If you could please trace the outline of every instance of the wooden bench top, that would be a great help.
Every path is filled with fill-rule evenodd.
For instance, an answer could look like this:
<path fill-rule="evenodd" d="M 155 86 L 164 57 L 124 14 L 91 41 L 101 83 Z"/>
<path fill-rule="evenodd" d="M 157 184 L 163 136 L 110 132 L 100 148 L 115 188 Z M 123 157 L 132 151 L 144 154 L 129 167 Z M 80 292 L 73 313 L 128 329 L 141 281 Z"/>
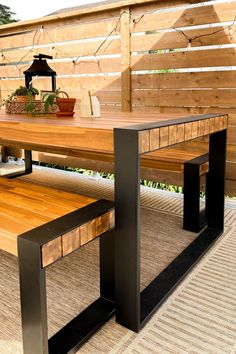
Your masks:
<path fill-rule="evenodd" d="M 163 170 L 177 172 L 183 172 L 184 168 L 184 163 L 192 160 L 208 152 L 204 149 L 195 148 L 193 144 L 189 144 L 189 146 L 185 148 L 184 144 L 180 144 L 176 147 L 170 147 L 152 152 L 142 156 L 141 161 L 141 166 L 143 167 L 150 168 L 158 170 Z M 203 172 L 208 170 L 208 161 L 202 164 L 201 168 Z"/>
<path fill-rule="evenodd" d="M 165 148 L 145 154 L 141 156 L 141 167 L 152 168 L 152 169 L 170 171 L 182 173 L 184 169 L 184 163 L 200 156 L 207 153 L 206 144 L 204 147 L 200 147 L 195 143 L 190 142 L 186 143 L 180 144 L 174 147 L 169 147 Z M 88 151 L 81 151 L 79 158 L 77 167 L 80 166 L 82 160 L 82 169 L 84 160 L 91 161 L 95 161 L 97 170 L 103 171 L 104 167 L 103 163 L 108 164 L 109 168 L 109 172 L 114 171 L 113 164 L 114 166 L 114 155 L 111 153 L 103 153 Z M 60 155 L 56 154 L 40 153 L 38 156 L 35 152 L 32 158 L 44 162 L 49 163 L 51 162 L 60 165 L 66 165 L 70 166 L 70 160 L 68 161 L 65 156 Z M 204 170 L 208 168 L 208 162 L 203 164 Z M 11 152 L 11 148 L 7 148 L 6 150 L 9 156 Z M 87 163 L 88 167 L 89 169 L 89 163 Z M 73 167 L 75 163 L 74 161 Z M 106 164 L 105 167 L 106 170 Z"/>
<path fill-rule="evenodd" d="M 17 237 L 21 234 L 67 214 L 90 204 L 96 201 L 95 199 L 79 195 L 44 186 L 34 184 L 27 181 L 8 179 L 1 177 L 0 182 L 0 249 L 4 250 L 14 255 L 17 255 Z M 85 239 L 79 241 L 81 246 L 87 239 L 86 231 L 82 233 Z"/>

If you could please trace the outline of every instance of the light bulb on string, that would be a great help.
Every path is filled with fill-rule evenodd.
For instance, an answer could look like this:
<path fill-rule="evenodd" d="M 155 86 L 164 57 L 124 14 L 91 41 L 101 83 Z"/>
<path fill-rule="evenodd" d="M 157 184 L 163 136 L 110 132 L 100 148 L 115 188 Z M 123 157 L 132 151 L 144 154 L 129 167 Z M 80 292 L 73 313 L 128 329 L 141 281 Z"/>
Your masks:
<path fill-rule="evenodd" d="M 40 33 L 44 33 L 44 27 L 43 24 L 40 28 Z"/>
<path fill-rule="evenodd" d="M 134 18 L 130 23 L 129 28 L 130 28 L 130 32 L 132 32 L 136 24 L 136 22 Z"/>
<path fill-rule="evenodd" d="M 187 45 L 187 50 L 190 50 L 192 46 L 192 41 L 190 38 L 189 41 Z"/>
<path fill-rule="evenodd" d="M 5 60 L 5 54 L 4 56 L 3 52 L 1 52 L 1 61 L 4 62 Z"/>
<path fill-rule="evenodd" d="M 229 27 L 229 35 L 231 40 L 233 40 L 233 38 L 234 32 L 232 27 Z"/>
<path fill-rule="evenodd" d="M 55 46 L 52 46 L 50 50 L 51 57 L 52 55 L 54 57 L 56 47 L 55 49 Z"/>

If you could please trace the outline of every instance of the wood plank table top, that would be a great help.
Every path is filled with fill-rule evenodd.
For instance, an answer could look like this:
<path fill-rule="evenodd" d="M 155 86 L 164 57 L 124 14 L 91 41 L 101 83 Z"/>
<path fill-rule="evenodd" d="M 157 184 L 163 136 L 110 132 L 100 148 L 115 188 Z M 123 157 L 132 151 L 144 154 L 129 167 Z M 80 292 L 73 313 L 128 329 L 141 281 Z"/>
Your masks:
<path fill-rule="evenodd" d="M 148 129 L 139 132 L 140 148 L 140 153 L 146 152 L 177 143 L 195 138 L 223 129 L 227 126 L 227 115 L 220 114 L 187 116 L 182 114 L 164 114 L 149 112 L 111 112 L 103 113 L 100 118 L 81 118 L 77 117 L 71 118 L 58 118 L 51 115 L 41 116 L 33 116 L 9 114 L 0 113 L 0 144 L 39 151 L 66 154 L 70 156 L 77 156 L 78 151 L 114 152 L 114 143 L 113 128 L 139 129 L 141 124 L 149 125 Z"/>

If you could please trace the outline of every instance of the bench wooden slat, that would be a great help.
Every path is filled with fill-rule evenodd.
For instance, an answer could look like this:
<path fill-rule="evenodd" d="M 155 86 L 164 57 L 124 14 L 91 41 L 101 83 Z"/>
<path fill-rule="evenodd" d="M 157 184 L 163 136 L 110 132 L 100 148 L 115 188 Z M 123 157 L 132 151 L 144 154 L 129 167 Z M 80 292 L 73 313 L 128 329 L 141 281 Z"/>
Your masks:
<path fill-rule="evenodd" d="M 0 194 L 1 198 L 0 205 L 0 248 L 12 254 L 17 255 L 17 237 L 21 234 L 74 211 L 95 202 L 97 199 L 90 198 L 72 193 L 66 192 L 56 189 L 34 184 L 30 182 L 19 180 L 6 179 L 1 176 L 0 183 Z M 57 259 L 59 255 L 63 256 L 62 245 L 61 238 L 51 244 L 45 244 L 42 251 L 43 255 L 43 262 L 44 266 L 49 264 Z M 68 245 L 71 251 L 78 248 L 78 244 L 71 237 L 71 244 Z M 101 228 L 101 221 L 90 238 L 91 239 L 98 235 L 97 229 Z M 103 231 L 111 227 L 108 221 L 104 227 Z M 72 231 L 70 237 L 76 232 Z M 93 222 L 96 224 L 96 218 Z M 66 254 L 69 253 L 68 248 Z M 109 219 L 109 212 L 107 218 Z"/>

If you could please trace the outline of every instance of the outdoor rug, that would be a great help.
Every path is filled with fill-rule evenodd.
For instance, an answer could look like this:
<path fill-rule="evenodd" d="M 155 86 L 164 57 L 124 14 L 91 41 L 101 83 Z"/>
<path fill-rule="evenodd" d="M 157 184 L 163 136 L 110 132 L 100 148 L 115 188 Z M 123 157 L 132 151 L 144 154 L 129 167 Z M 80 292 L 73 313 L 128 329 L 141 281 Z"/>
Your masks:
<path fill-rule="evenodd" d="M 225 233 L 155 314 L 139 334 L 134 333 L 115 323 L 114 317 L 109 321 L 80 349 L 79 353 L 157 353 L 161 354 L 170 353 L 176 354 L 193 353 L 225 353 L 236 354 L 236 348 L 236 210 L 233 203 L 226 210 L 226 220 Z M 168 193 L 147 188 L 142 188 L 142 231 L 141 288 L 145 286 L 159 273 L 195 238 L 196 234 L 182 230 L 182 197 L 172 193 Z M 49 329 L 50 336 L 83 309 L 99 295 L 99 275 L 98 242 L 96 240 L 48 268 L 47 279 Z M 22 352 L 18 280 L 18 262 L 16 257 L 1 251 L 0 256 L 0 322 L 0 354 L 12 353 L 17 354 Z M 23 177 L 37 182 L 96 197 L 113 199 L 113 181 L 96 178 L 63 171 L 37 167 L 32 175 Z"/>

